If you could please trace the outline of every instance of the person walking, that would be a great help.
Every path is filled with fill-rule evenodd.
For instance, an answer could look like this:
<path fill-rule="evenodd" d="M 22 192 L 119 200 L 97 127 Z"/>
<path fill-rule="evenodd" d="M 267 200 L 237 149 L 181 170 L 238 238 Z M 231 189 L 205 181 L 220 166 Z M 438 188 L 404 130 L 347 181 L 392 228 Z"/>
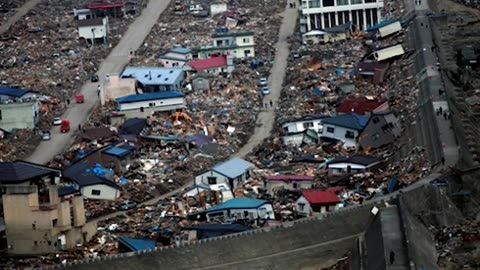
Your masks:
<path fill-rule="evenodd" d="M 445 166 L 445 158 L 443 155 L 441 159 L 442 165 L 443 166 Z"/>
<path fill-rule="evenodd" d="M 270 100 L 270 107 L 273 107 L 273 102 L 274 101 Z"/>

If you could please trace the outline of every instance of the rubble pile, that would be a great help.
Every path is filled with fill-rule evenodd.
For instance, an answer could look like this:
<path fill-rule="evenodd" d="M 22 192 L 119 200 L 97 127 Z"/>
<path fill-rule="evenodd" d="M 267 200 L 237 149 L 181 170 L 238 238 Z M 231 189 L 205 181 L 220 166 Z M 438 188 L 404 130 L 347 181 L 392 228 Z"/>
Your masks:
<path fill-rule="evenodd" d="M 464 5 L 468 7 L 476 9 L 480 9 L 480 2 L 473 0 L 454 0 L 454 2 Z"/>
<path fill-rule="evenodd" d="M 480 242 L 480 233 L 478 228 L 479 226 L 478 222 L 471 221 L 465 224 L 458 224 L 451 227 L 436 228 L 432 228 L 432 232 L 435 236 L 436 245 L 437 251 L 439 255 L 438 262 L 440 266 L 446 269 L 480 269 L 480 249 L 477 247 Z"/>

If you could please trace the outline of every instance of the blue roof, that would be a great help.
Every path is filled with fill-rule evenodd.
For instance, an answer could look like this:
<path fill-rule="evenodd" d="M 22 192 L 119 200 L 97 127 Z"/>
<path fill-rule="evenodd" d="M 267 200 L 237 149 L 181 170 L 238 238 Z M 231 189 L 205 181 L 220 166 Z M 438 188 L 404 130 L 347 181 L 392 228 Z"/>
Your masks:
<path fill-rule="evenodd" d="M 221 211 L 231 209 L 255 209 L 260 207 L 268 203 L 267 201 L 254 199 L 244 198 L 236 198 L 228 201 L 219 205 L 217 205 L 207 210 L 208 213 L 213 212 Z"/>
<path fill-rule="evenodd" d="M 189 48 L 178 47 L 171 49 L 170 52 L 181 54 L 187 54 L 191 52 L 191 49 Z"/>
<path fill-rule="evenodd" d="M 363 130 L 366 125 L 368 121 L 369 117 L 362 116 L 355 114 L 342 114 L 344 115 L 339 115 L 328 118 L 325 118 L 323 121 L 324 124 L 329 124 L 346 128 L 348 128 L 356 130 Z"/>
<path fill-rule="evenodd" d="M 156 242 L 155 240 L 147 239 L 138 239 L 132 238 L 120 237 L 119 236 L 118 241 L 133 251 L 139 251 L 146 250 L 151 249 L 149 250 L 154 250 L 156 246 Z"/>
<path fill-rule="evenodd" d="M 184 71 L 180 68 L 171 68 L 149 67 L 126 67 L 120 77 L 124 78 L 132 77 L 144 85 L 172 85 L 176 83 L 179 77 L 183 76 Z"/>
<path fill-rule="evenodd" d="M 20 97 L 26 94 L 28 91 L 22 89 L 16 88 L 12 88 L 8 87 L 0 86 L 0 95 L 4 95 L 14 97 Z"/>
<path fill-rule="evenodd" d="M 367 32 L 378 30 L 378 29 L 393 23 L 397 21 L 396 19 L 389 19 L 391 20 L 384 21 L 377 24 L 369 27 L 367 28 Z"/>
<path fill-rule="evenodd" d="M 108 149 L 104 151 L 103 152 L 103 153 L 114 156 L 119 157 L 123 157 L 127 155 L 131 152 L 131 150 L 118 147 L 113 147 Z"/>
<path fill-rule="evenodd" d="M 156 100 L 173 98 L 184 97 L 184 94 L 183 94 L 179 92 L 156 92 L 154 93 L 147 93 L 135 95 L 130 95 L 119 98 L 116 99 L 117 103 L 130 103 L 142 101 Z"/>
<path fill-rule="evenodd" d="M 239 158 L 234 158 L 219 164 L 213 167 L 212 170 L 229 178 L 235 178 L 242 175 L 249 169 L 254 167 L 255 166 L 251 163 Z"/>

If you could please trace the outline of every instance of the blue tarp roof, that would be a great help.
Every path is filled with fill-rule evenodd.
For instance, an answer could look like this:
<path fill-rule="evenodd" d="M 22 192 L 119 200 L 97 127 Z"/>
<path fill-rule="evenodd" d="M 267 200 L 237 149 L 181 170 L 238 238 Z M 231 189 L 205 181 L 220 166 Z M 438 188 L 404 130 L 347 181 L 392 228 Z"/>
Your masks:
<path fill-rule="evenodd" d="M 244 198 L 235 198 L 219 205 L 213 207 L 209 209 L 207 209 L 207 212 L 213 212 L 226 210 L 231 209 L 255 209 L 260 207 L 263 205 L 268 203 L 267 201 L 254 199 Z"/>
<path fill-rule="evenodd" d="M 176 83 L 178 78 L 183 76 L 184 71 L 180 68 L 170 68 L 148 67 L 127 67 L 121 75 L 121 78 L 125 78 L 132 77 L 144 85 L 172 85 Z"/>
<path fill-rule="evenodd" d="M 20 97 L 26 94 L 28 91 L 21 89 L 17 88 L 13 88 L 2 86 L 0 86 L 0 95 L 4 95 L 14 97 Z"/>
<path fill-rule="evenodd" d="M 156 241 L 155 240 L 147 239 L 138 239 L 132 238 L 120 237 L 119 236 L 118 241 L 133 251 L 139 251 L 146 250 L 150 249 L 151 250 L 155 249 L 156 245 Z"/>
<path fill-rule="evenodd" d="M 77 183 L 81 187 L 95 185 L 106 185 L 118 189 L 118 186 L 112 181 L 105 178 L 101 176 L 96 175 L 93 171 L 96 167 L 96 165 L 87 163 L 77 163 L 68 168 L 63 171 L 63 175 Z"/>
<path fill-rule="evenodd" d="M 117 103 L 130 103 L 142 101 L 156 100 L 173 98 L 184 97 L 184 94 L 183 94 L 179 92 L 156 92 L 154 93 L 147 93 L 135 95 L 131 95 L 123 97 L 116 99 Z"/>
<path fill-rule="evenodd" d="M 377 24 L 369 27 L 367 28 L 367 32 L 369 32 L 377 30 L 382 27 L 386 26 L 393 23 L 397 21 L 396 19 L 389 19 L 391 20 L 384 21 Z"/>
<path fill-rule="evenodd" d="M 213 167 L 212 170 L 229 178 L 235 178 L 242 175 L 243 174 L 249 169 L 254 167 L 255 166 L 251 163 L 239 158 L 234 158 L 219 164 Z"/>
<path fill-rule="evenodd" d="M 369 117 L 362 116 L 355 114 L 342 114 L 344 115 L 339 115 L 328 118 L 325 118 L 323 121 L 324 124 L 329 124 L 339 126 L 356 130 L 363 130 L 366 125 L 368 121 Z"/>
<path fill-rule="evenodd" d="M 104 151 L 103 152 L 103 153 L 114 156 L 119 157 L 123 157 L 127 155 L 132 151 L 127 149 L 117 147 L 113 147 L 108 149 Z"/>

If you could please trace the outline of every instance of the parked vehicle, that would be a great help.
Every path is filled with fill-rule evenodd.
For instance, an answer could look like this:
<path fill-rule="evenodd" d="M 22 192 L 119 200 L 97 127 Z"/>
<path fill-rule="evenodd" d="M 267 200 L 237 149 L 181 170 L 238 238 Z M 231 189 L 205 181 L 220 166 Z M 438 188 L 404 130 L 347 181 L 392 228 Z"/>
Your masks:
<path fill-rule="evenodd" d="M 51 136 L 49 131 L 47 130 L 45 131 L 43 131 L 42 134 L 42 139 L 43 141 L 47 141 L 51 139 Z"/>
<path fill-rule="evenodd" d="M 77 103 L 84 103 L 84 95 L 82 94 L 77 94 L 75 98 Z"/>
<path fill-rule="evenodd" d="M 69 121 L 64 119 L 64 120 L 61 121 L 60 129 L 61 133 L 66 133 L 70 131 L 70 123 Z"/>
<path fill-rule="evenodd" d="M 133 209 L 137 207 L 137 204 L 135 202 L 131 201 L 124 201 L 124 202 L 120 204 L 120 209 L 123 210 L 128 210 Z"/>
<path fill-rule="evenodd" d="M 53 125 L 56 126 L 61 125 L 62 121 L 61 117 L 55 117 L 53 121 Z"/>
<path fill-rule="evenodd" d="M 266 78 L 261 78 L 259 81 L 259 86 L 263 87 L 268 85 L 268 79 Z"/>
<path fill-rule="evenodd" d="M 98 82 L 99 80 L 99 79 L 98 75 L 93 75 L 91 78 L 91 82 Z"/>
<path fill-rule="evenodd" d="M 267 95 L 270 94 L 269 87 L 263 87 L 262 89 L 262 93 L 263 95 Z"/>

